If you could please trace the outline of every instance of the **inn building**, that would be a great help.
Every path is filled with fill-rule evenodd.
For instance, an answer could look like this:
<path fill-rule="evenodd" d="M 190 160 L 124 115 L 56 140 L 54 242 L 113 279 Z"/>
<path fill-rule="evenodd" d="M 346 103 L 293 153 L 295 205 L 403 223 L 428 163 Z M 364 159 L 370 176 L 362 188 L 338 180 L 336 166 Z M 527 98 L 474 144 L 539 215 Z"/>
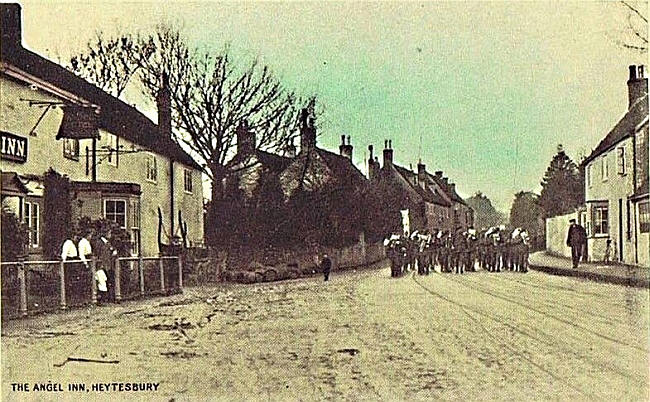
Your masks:
<path fill-rule="evenodd" d="M 80 217 L 103 218 L 115 221 L 130 234 L 132 255 L 154 256 L 159 254 L 159 214 L 162 219 L 162 243 L 168 243 L 181 234 L 181 226 L 187 228 L 186 247 L 203 245 L 203 201 L 201 167 L 172 139 L 170 95 L 163 77 L 157 100 L 158 124 L 154 123 L 136 109 L 23 46 L 21 26 L 21 7 L 16 4 L 1 4 L 0 107 L 1 193 L 3 207 L 9 207 L 29 228 L 29 257 L 35 259 L 41 257 L 43 242 L 48 240 L 43 223 L 48 212 L 44 205 L 44 175 L 50 168 L 70 179 L 73 222 L 60 222 L 61 225 L 71 225 Z"/>

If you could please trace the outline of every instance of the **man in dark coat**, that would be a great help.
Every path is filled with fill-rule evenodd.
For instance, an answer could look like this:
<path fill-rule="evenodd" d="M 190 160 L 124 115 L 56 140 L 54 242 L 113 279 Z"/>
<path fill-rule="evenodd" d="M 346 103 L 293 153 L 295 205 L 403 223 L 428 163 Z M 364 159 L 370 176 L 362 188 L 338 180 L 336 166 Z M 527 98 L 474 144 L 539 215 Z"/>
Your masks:
<path fill-rule="evenodd" d="M 571 219 L 566 242 L 567 246 L 571 247 L 571 251 L 572 257 L 573 268 L 577 268 L 579 262 L 582 255 L 582 251 L 583 247 L 586 242 L 587 238 L 585 229 L 580 225 L 577 224 L 575 219 Z"/>
<path fill-rule="evenodd" d="M 332 261 L 331 260 L 327 254 L 324 254 L 321 264 L 322 269 L 324 276 L 324 281 L 328 281 L 332 265 Z"/>

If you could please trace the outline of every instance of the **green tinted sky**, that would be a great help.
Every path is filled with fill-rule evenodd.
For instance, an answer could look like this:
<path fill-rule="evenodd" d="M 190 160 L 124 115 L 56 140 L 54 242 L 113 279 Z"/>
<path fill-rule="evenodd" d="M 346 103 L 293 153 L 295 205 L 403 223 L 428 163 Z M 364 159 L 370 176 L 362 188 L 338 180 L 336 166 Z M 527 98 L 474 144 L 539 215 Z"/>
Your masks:
<path fill-rule="evenodd" d="M 406 166 L 417 163 L 419 154 L 429 170 L 444 170 L 465 197 L 479 190 L 488 195 L 498 208 L 507 210 L 516 190 L 539 190 L 539 181 L 559 142 L 572 157 L 589 152 L 624 113 L 627 105 L 627 65 L 644 63 L 647 56 L 625 50 L 615 42 L 626 23 L 626 12 L 619 4 L 608 2 L 488 2 L 408 2 L 219 3 L 178 1 L 165 3 L 23 2 L 24 38 L 28 47 L 51 58 L 67 57 L 72 49 L 78 48 L 97 30 L 147 30 L 161 19 L 183 23 L 191 40 L 201 46 L 219 48 L 228 40 L 239 57 L 260 56 L 289 85 L 304 93 L 317 92 L 328 111 L 320 142 L 326 148 L 336 149 L 342 132 L 352 136 L 355 163 L 365 172 L 364 156 L 369 142 L 381 151 L 384 138 L 392 138 L 396 161 Z"/>

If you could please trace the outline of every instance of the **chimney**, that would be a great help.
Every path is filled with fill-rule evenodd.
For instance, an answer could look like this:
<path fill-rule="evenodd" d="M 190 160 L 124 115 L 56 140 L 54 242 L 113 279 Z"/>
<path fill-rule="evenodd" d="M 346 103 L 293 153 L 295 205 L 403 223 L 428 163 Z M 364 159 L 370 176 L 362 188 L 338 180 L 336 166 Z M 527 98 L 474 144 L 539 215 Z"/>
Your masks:
<path fill-rule="evenodd" d="M 451 183 L 449 184 L 450 188 L 450 192 L 453 193 L 455 192 L 455 185 L 456 187 L 455 183 Z"/>
<path fill-rule="evenodd" d="M 294 144 L 293 138 L 290 138 L 288 141 L 286 151 L 286 156 L 290 158 L 295 158 L 296 154 L 296 147 Z"/>
<path fill-rule="evenodd" d="M 13 47 L 18 47 L 22 46 L 21 6 L 18 4 L 0 4 L 1 16 L 0 22 L 1 42 L 2 46 Z"/>
<path fill-rule="evenodd" d="M 341 155 L 347 158 L 351 161 L 352 161 L 352 155 L 353 147 L 350 142 L 350 136 L 347 136 L 347 145 L 346 142 L 346 136 L 342 134 L 341 139 L 341 145 L 339 146 L 340 154 Z"/>
<path fill-rule="evenodd" d="M 627 81 L 628 89 L 628 109 L 640 98 L 648 94 L 648 80 L 645 76 L 644 66 L 642 65 L 637 66 L 633 65 L 629 65 L 629 80 Z"/>
<path fill-rule="evenodd" d="M 300 138 L 301 136 L 300 151 L 301 153 L 306 151 L 316 145 L 316 130 L 314 122 L 314 118 L 312 114 L 307 108 L 303 108 L 301 112 L 300 123 Z"/>
<path fill-rule="evenodd" d="M 435 173 L 435 177 L 439 179 L 442 179 L 442 176 L 443 172 L 441 171 L 436 171 Z"/>
<path fill-rule="evenodd" d="M 252 155 L 255 149 L 256 143 L 255 133 L 251 131 L 246 120 L 242 120 L 236 129 L 237 150 L 237 154 L 244 156 L 248 156 Z"/>
<path fill-rule="evenodd" d="M 172 134 L 171 121 L 171 96 L 169 88 L 169 79 L 167 73 L 163 71 L 162 78 L 162 82 L 156 98 L 158 113 L 158 129 L 161 136 L 164 137 L 171 138 Z"/>
<path fill-rule="evenodd" d="M 369 180 L 372 180 L 377 177 L 377 174 L 379 170 L 379 163 L 376 157 L 373 156 L 373 145 L 369 145 L 368 148 L 369 153 L 368 166 L 368 176 Z"/>
<path fill-rule="evenodd" d="M 419 185 L 423 188 L 425 188 L 426 178 L 426 166 L 420 160 L 417 166 L 417 173 L 418 181 Z"/>
<path fill-rule="evenodd" d="M 390 148 L 392 144 L 391 145 L 389 140 L 385 140 L 385 147 L 383 151 L 383 168 L 388 168 L 392 166 L 393 162 L 393 150 Z"/>

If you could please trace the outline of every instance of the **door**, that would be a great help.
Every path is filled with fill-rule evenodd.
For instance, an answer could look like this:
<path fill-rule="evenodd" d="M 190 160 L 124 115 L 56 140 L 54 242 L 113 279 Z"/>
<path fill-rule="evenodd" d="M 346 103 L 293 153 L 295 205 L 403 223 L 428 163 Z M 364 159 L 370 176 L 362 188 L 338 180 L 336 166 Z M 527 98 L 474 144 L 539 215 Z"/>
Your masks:
<path fill-rule="evenodd" d="M 623 226 L 623 200 L 619 198 L 618 209 L 618 233 L 619 255 L 619 261 L 624 262 L 623 254 L 624 241 Z"/>

